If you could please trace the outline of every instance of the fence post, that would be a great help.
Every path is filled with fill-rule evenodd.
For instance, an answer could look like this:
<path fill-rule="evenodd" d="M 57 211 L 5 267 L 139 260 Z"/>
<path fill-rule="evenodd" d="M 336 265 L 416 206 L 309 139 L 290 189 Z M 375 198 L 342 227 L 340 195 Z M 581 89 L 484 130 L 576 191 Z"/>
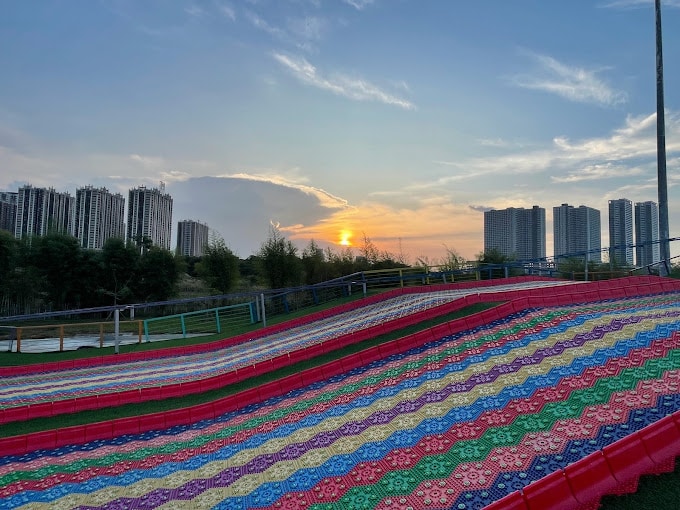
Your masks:
<path fill-rule="evenodd" d="M 261 312 L 263 327 L 266 327 L 266 321 L 265 304 L 265 300 L 264 293 L 260 293 L 261 301 Z"/>
<path fill-rule="evenodd" d="M 142 321 L 138 321 L 138 343 L 141 344 L 142 342 Z"/>
<path fill-rule="evenodd" d="M 117 307 L 114 311 L 114 350 L 115 354 L 119 354 L 119 338 L 120 316 L 120 311 Z"/>
<path fill-rule="evenodd" d="M 186 338 L 186 330 L 185 319 L 184 314 L 180 314 L 180 319 L 182 332 L 183 338 Z"/>
<path fill-rule="evenodd" d="M 216 323 L 216 330 L 218 334 L 221 333 L 221 327 L 219 313 L 219 309 L 217 308 L 215 309 Z"/>
<path fill-rule="evenodd" d="M 100 340 L 99 345 L 100 349 L 103 348 L 104 332 L 104 327 L 103 323 L 100 323 L 99 327 L 100 331 L 99 332 L 100 336 Z"/>
<path fill-rule="evenodd" d="M 17 353 L 20 353 L 21 351 L 21 338 L 22 328 L 20 327 L 19 326 L 16 330 L 17 351 Z"/>
<path fill-rule="evenodd" d="M 59 351 L 62 352 L 63 352 L 64 333 L 64 327 L 62 324 L 59 328 L 60 340 L 60 346 Z"/>

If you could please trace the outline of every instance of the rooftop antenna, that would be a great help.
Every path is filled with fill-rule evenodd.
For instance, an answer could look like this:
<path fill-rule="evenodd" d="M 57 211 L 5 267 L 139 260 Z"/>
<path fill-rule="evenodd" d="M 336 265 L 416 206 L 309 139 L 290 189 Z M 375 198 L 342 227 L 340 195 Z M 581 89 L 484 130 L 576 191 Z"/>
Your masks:
<path fill-rule="evenodd" d="M 661 0 L 655 0 L 656 34 L 656 81 L 657 103 L 657 168 L 659 215 L 660 253 L 662 260 L 668 271 L 667 265 L 670 258 L 669 230 L 668 211 L 667 182 L 665 138 L 665 125 L 664 102 L 663 77 L 662 35 L 661 22 Z"/>

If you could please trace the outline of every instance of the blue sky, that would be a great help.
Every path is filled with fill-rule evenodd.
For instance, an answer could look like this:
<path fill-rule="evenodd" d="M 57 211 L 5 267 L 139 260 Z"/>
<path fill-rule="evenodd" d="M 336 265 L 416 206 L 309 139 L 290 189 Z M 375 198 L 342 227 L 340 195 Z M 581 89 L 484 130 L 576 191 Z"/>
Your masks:
<path fill-rule="evenodd" d="M 483 249 L 483 209 L 539 205 L 547 209 L 548 255 L 552 254 L 552 207 L 564 203 L 597 207 L 602 213 L 603 245 L 607 245 L 607 200 L 657 201 L 656 180 L 654 0 L 231 0 L 43 0 L 39 2 L 3 2 L 0 20 L 0 190 L 14 191 L 24 183 L 70 192 L 89 184 L 128 194 L 128 188 L 165 182 L 174 199 L 174 221 L 191 218 L 209 223 L 243 259 L 258 250 L 273 222 L 302 249 L 312 239 L 339 252 L 341 240 L 359 247 L 365 234 L 379 248 L 412 261 L 424 257 L 436 262 L 450 248 L 471 259 Z M 677 185 L 680 149 L 680 0 L 665 0 L 663 9 L 670 236 L 680 236 L 680 205 Z"/>

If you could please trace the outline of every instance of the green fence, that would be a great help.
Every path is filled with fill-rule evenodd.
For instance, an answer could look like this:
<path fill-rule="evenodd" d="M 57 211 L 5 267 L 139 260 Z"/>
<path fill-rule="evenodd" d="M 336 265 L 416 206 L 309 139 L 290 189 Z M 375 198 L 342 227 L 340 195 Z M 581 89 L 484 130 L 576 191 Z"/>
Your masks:
<path fill-rule="evenodd" d="M 148 319 L 143 321 L 145 340 L 148 342 L 155 339 L 165 339 L 169 336 L 185 338 L 192 336 L 218 334 L 240 327 L 252 324 L 257 321 L 255 302 L 247 302 L 233 305 Z"/>

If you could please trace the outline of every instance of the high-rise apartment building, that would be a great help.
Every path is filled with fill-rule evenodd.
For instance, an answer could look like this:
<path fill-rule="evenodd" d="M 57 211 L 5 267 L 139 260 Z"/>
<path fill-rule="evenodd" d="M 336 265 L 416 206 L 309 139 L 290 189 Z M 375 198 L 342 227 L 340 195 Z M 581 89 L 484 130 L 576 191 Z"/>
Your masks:
<path fill-rule="evenodd" d="M 554 255 L 556 259 L 563 258 L 578 258 L 601 263 L 601 232 L 600 211 L 596 209 L 585 206 L 574 207 L 567 204 L 563 204 L 553 208 L 553 221 Z"/>
<path fill-rule="evenodd" d="M 492 210 L 484 212 L 484 248 L 485 252 L 495 249 L 502 254 L 509 257 L 514 257 L 518 260 L 531 260 L 545 258 L 546 254 L 545 231 L 545 209 L 535 206 L 530 209 L 520 208 L 510 208 L 502 210 Z"/>
<path fill-rule="evenodd" d="M 52 188 L 38 188 L 28 185 L 19 188 L 17 200 L 17 212 L 14 231 L 15 238 L 22 238 L 28 236 L 43 236 L 50 232 L 57 232 L 73 235 L 73 221 L 74 199 L 70 194 L 57 192 Z"/>
<path fill-rule="evenodd" d="M 83 248 L 99 250 L 103 248 L 105 242 L 110 238 L 125 238 L 124 210 L 125 204 L 124 198 L 120 193 L 112 194 L 105 188 L 95 188 L 91 186 L 76 189 L 74 233 Z"/>
<path fill-rule="evenodd" d="M 0 192 L 0 229 L 8 231 L 14 234 L 15 223 L 16 219 L 18 193 L 14 192 Z"/>
<path fill-rule="evenodd" d="M 645 266 L 659 262 L 661 260 L 659 239 L 659 216 L 658 207 L 656 203 L 652 201 L 635 203 L 635 232 L 636 254 L 636 262 L 637 266 Z"/>
<path fill-rule="evenodd" d="M 633 211 L 632 202 L 627 199 L 623 198 L 609 201 L 609 257 L 611 262 L 620 265 L 633 266 Z"/>
<path fill-rule="evenodd" d="M 192 220 L 183 220 L 178 222 L 177 237 L 177 253 L 184 256 L 199 257 L 203 255 L 204 249 L 208 243 L 209 233 L 209 228 L 207 224 Z"/>
<path fill-rule="evenodd" d="M 153 245 L 169 250 L 170 248 L 172 213 L 173 201 L 171 196 L 165 192 L 165 184 L 161 183 L 160 189 L 156 188 L 151 189 L 141 186 L 130 190 L 129 194 L 127 224 L 127 239 L 131 242 L 140 242 L 145 239 L 150 240 Z"/>

